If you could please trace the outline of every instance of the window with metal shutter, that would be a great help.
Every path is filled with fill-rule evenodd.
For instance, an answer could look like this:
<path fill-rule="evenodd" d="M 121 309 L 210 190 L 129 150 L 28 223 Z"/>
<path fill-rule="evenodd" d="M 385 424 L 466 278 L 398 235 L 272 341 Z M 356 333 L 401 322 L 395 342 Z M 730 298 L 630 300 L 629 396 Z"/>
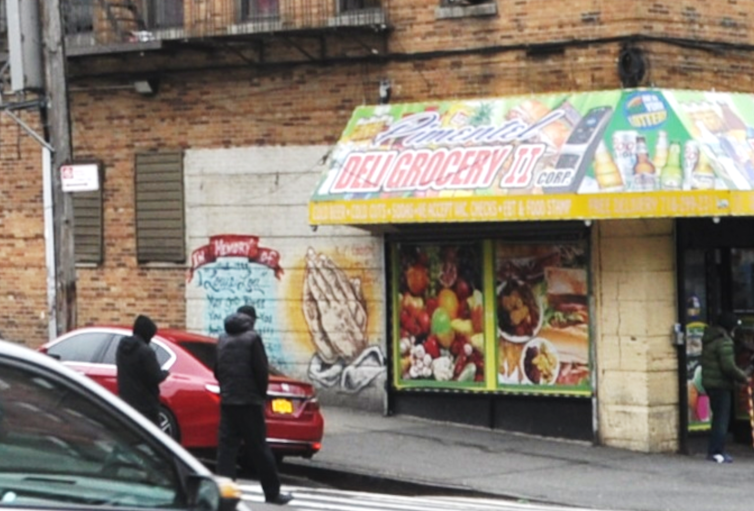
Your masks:
<path fill-rule="evenodd" d="M 103 226 L 102 191 L 100 186 L 100 190 L 85 192 L 76 192 L 72 194 L 72 200 L 74 216 L 74 250 L 76 263 L 89 264 L 100 264 L 103 259 Z"/>
<path fill-rule="evenodd" d="M 183 152 L 137 153 L 135 163 L 135 199 L 137 258 L 139 263 L 160 262 L 181 263 L 185 261 L 183 162 Z"/>

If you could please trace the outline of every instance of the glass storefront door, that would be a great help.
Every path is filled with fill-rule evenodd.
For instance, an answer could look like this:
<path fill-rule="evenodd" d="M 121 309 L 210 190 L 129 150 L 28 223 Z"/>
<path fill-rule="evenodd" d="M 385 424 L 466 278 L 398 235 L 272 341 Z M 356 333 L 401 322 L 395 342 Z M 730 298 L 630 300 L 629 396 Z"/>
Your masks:
<path fill-rule="evenodd" d="M 732 310 L 743 322 L 743 327 L 738 329 L 735 340 L 738 365 L 743 368 L 749 364 L 754 351 L 754 221 L 747 219 L 725 219 L 717 224 L 709 219 L 678 220 L 679 274 L 679 318 L 686 331 L 686 345 L 678 357 L 685 362 L 685 389 L 682 389 L 681 404 L 686 413 L 681 413 L 682 435 L 709 430 L 710 416 L 709 401 L 702 383 L 699 365 L 702 347 L 701 339 L 706 326 L 715 321 L 721 311 Z M 738 441 L 750 441 L 751 435 L 748 394 L 744 388 L 735 397 L 735 420 L 730 427 Z"/>
<path fill-rule="evenodd" d="M 740 367 L 747 368 L 754 360 L 754 248 L 732 248 L 730 252 L 730 265 L 731 271 L 730 290 L 732 309 L 742 321 L 742 326 L 736 331 L 735 340 L 737 344 L 737 362 Z M 739 392 L 735 410 L 738 425 L 735 431 L 738 437 L 745 440 L 751 440 L 752 426 L 751 417 L 752 409 L 747 391 L 744 389 Z"/>

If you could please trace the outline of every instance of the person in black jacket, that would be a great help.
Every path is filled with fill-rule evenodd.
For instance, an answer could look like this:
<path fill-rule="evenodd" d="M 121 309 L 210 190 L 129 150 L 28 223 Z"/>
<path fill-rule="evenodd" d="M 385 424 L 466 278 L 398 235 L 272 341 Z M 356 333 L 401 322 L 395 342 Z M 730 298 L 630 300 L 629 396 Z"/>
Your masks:
<path fill-rule="evenodd" d="M 225 333 L 219 337 L 214 372 L 220 387 L 221 406 L 216 474 L 236 479 L 236 462 L 242 440 L 260 479 L 266 503 L 287 504 L 292 498 L 289 494 L 280 494 L 280 483 L 275 459 L 266 439 L 266 427 L 264 411 L 267 394 L 269 373 L 268 361 L 261 337 L 254 329 L 256 314 L 254 307 L 246 305 L 239 308 L 236 313 L 225 318 Z"/>
<path fill-rule="evenodd" d="M 155 353 L 149 345 L 157 330 L 156 324 L 147 316 L 139 315 L 136 319 L 133 326 L 133 335 L 122 338 L 117 348 L 116 357 L 118 391 L 119 397 L 141 413 L 155 424 L 159 425 L 159 384 L 167 378 L 168 372 L 161 369 Z"/>

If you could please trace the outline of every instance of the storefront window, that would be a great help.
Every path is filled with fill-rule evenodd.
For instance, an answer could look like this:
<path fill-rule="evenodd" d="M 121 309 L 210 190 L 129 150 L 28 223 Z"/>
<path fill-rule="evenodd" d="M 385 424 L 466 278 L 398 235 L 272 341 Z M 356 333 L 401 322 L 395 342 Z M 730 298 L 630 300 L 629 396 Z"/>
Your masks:
<path fill-rule="evenodd" d="M 498 242 L 495 248 L 495 289 L 498 347 L 498 388 L 534 392 L 591 392 L 589 362 L 590 358 L 587 262 L 584 246 L 577 244 L 555 245 L 514 245 Z"/>
<path fill-rule="evenodd" d="M 707 326 L 707 289 L 706 284 L 707 266 L 705 250 L 687 250 L 684 254 L 684 276 L 686 332 L 686 389 L 688 393 L 688 423 L 689 431 L 700 431 L 709 429 L 710 421 L 710 411 L 709 400 L 702 384 L 702 369 L 701 365 L 702 347 L 702 337 Z"/>
<path fill-rule="evenodd" d="M 731 263 L 732 305 L 735 312 L 742 322 L 742 326 L 737 329 L 735 337 L 737 350 L 736 354 L 737 364 L 742 368 L 748 367 L 754 359 L 754 249 L 742 249 L 732 248 L 730 257 Z M 736 417 L 741 420 L 746 420 L 750 418 L 752 405 L 746 386 L 737 392 Z"/>
<path fill-rule="evenodd" d="M 557 244 L 513 244 L 500 241 L 486 240 L 473 243 L 434 244 L 400 243 L 394 246 L 394 295 L 395 383 L 397 388 L 466 388 L 489 391 L 573 395 L 591 395 L 588 266 L 586 244 L 581 242 Z"/>
<path fill-rule="evenodd" d="M 686 249 L 683 256 L 684 294 L 684 310 L 686 341 L 686 385 L 688 409 L 688 431 L 704 431 L 710 428 L 711 413 L 708 395 L 702 383 L 702 370 L 700 364 L 702 352 L 702 338 L 708 324 L 713 323 L 720 311 L 732 308 L 743 324 L 736 331 L 736 362 L 743 369 L 750 364 L 754 346 L 754 250 L 737 248 L 713 248 L 709 249 Z M 742 387 L 737 393 L 734 407 L 736 418 L 743 421 L 749 421 L 749 397 L 746 388 Z"/>
<path fill-rule="evenodd" d="M 754 249 L 732 249 L 731 254 L 733 307 L 736 312 L 754 312 Z"/>
<path fill-rule="evenodd" d="M 484 315 L 482 243 L 466 243 L 462 244 L 399 244 L 396 250 L 395 287 L 395 302 L 397 339 L 397 385 L 407 387 L 479 387 L 485 385 L 485 358 L 486 348 Z"/>
<path fill-rule="evenodd" d="M 700 360 L 702 351 L 702 339 L 708 320 L 708 305 L 706 284 L 707 266 L 706 260 L 707 256 L 704 250 L 686 250 L 684 254 L 684 271 L 686 351 L 686 367 L 688 402 L 688 427 L 690 431 L 699 431 L 708 429 L 710 424 L 710 410 L 709 399 L 702 385 Z"/>

